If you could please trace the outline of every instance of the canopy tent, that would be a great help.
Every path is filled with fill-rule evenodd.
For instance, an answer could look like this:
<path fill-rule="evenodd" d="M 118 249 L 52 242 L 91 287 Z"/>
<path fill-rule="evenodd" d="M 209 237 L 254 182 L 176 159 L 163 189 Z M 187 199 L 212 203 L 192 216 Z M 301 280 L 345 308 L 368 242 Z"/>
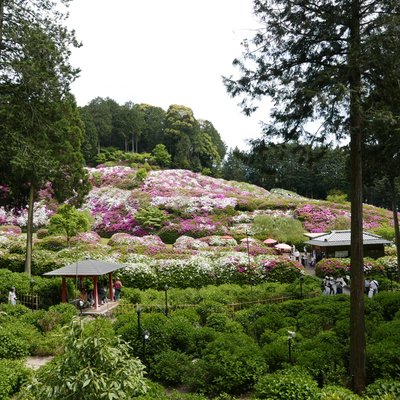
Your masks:
<path fill-rule="evenodd" d="M 289 245 L 285 243 L 280 243 L 274 246 L 274 247 L 281 250 L 285 252 L 290 252 L 292 250 L 292 246 Z"/>
<path fill-rule="evenodd" d="M 263 241 L 263 243 L 269 245 L 273 245 L 277 243 L 278 243 L 278 241 L 272 238 L 267 238 L 267 239 Z"/>
<path fill-rule="evenodd" d="M 97 277 L 109 274 L 109 278 L 108 282 L 109 298 L 112 299 L 113 297 L 112 272 L 126 267 L 123 265 L 100 260 L 88 260 L 82 260 L 58 269 L 48 272 L 42 275 L 49 276 L 62 276 L 62 302 L 66 303 L 66 277 L 73 277 L 82 280 L 83 277 L 93 277 L 93 283 L 94 308 L 98 307 L 98 303 Z"/>

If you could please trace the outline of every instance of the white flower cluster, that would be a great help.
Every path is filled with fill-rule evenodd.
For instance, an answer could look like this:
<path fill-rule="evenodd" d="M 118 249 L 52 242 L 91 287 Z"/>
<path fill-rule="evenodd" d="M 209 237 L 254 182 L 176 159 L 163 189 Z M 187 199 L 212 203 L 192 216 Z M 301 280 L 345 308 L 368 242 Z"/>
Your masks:
<path fill-rule="evenodd" d="M 44 200 L 34 203 L 33 224 L 35 228 L 41 227 L 47 225 L 51 216 L 53 215 L 54 211 L 48 209 L 46 204 Z M 15 225 L 22 227 L 27 226 L 28 214 L 28 209 L 26 208 L 22 210 L 22 212 L 16 215 L 13 209 L 12 211 L 6 212 L 2 206 L 0 209 L 0 219 L 6 223 L 4 224 Z"/>
<path fill-rule="evenodd" d="M 200 249 L 207 248 L 209 245 L 205 242 L 199 239 L 195 239 L 191 237 L 183 235 L 178 238 L 173 245 L 175 249 Z"/>
<path fill-rule="evenodd" d="M 210 212 L 214 209 L 223 209 L 229 206 L 234 207 L 236 206 L 237 200 L 234 198 L 229 197 L 225 198 L 215 198 L 211 195 L 201 196 L 203 197 L 183 196 L 175 196 L 171 197 L 167 196 L 154 196 L 151 201 L 151 204 L 156 207 L 158 206 L 162 206 L 166 208 L 179 210 L 183 210 L 188 213 L 199 212 Z"/>

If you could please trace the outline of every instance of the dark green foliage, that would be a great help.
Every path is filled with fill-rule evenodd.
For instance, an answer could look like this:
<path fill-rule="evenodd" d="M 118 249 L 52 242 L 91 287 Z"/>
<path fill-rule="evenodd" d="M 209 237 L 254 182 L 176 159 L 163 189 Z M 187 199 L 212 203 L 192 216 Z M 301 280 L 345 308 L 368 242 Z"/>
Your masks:
<path fill-rule="evenodd" d="M 167 385 L 177 385 L 182 384 L 190 369 L 191 368 L 192 360 L 190 356 L 184 353 L 171 350 L 167 350 L 157 354 L 154 358 L 152 368 L 152 375 L 158 380 L 163 383 Z"/>
<path fill-rule="evenodd" d="M 385 395 L 388 395 L 387 399 L 389 400 L 394 399 L 398 399 L 400 396 L 400 383 L 398 380 L 384 379 L 378 379 L 373 383 L 367 386 L 365 391 L 365 395 L 371 398 L 376 400 L 386 398 Z"/>
<path fill-rule="evenodd" d="M 67 242 L 66 237 L 62 236 L 46 236 L 46 237 L 41 240 L 41 241 L 37 243 L 35 247 L 55 252 L 59 251 L 69 246 Z"/>
<path fill-rule="evenodd" d="M 256 391 L 256 396 L 261 399 L 299 400 L 318 400 L 319 398 L 320 392 L 315 381 L 303 370 L 298 370 L 294 369 L 290 370 L 281 371 L 263 376 L 259 379 L 255 387 Z"/>
<path fill-rule="evenodd" d="M 400 319 L 396 319 L 391 321 L 382 323 L 378 325 L 372 334 L 367 346 L 367 372 L 371 380 L 382 377 L 388 378 L 393 377 L 400 378 L 400 350 L 398 345 L 400 338 Z"/>
<path fill-rule="evenodd" d="M 172 225 L 170 225 L 162 228 L 161 229 L 158 233 L 159 236 L 164 243 L 169 244 L 174 244 L 175 242 L 181 235 L 179 228 Z"/>
<path fill-rule="evenodd" d="M 293 357 L 296 364 L 305 368 L 314 379 L 322 379 L 324 384 L 346 384 L 347 375 L 344 361 L 345 357 L 348 352 L 348 346 L 341 342 L 333 330 L 319 332 L 316 336 L 302 340 L 293 348 Z"/>
<path fill-rule="evenodd" d="M 208 344 L 204 350 L 201 358 L 194 362 L 190 371 L 186 378 L 188 384 L 193 388 L 202 392 L 211 393 L 240 393 L 252 387 L 254 383 L 266 369 L 259 347 L 247 336 L 243 334 L 237 334 L 225 333 L 217 336 L 215 340 Z"/>
<path fill-rule="evenodd" d="M 381 292 L 373 299 L 381 306 L 382 314 L 385 320 L 389 321 L 393 319 L 395 315 L 400 309 L 400 292 L 399 291 L 395 292 Z"/>
<path fill-rule="evenodd" d="M 16 359 L 26 357 L 29 353 L 29 349 L 30 345 L 27 340 L 19 336 L 15 336 L 14 330 L 7 326 L 3 326 L 0 330 L 0 359 L 6 358 L 9 359 Z"/>
<path fill-rule="evenodd" d="M 10 398 L 15 394 L 18 393 L 22 385 L 27 381 L 31 374 L 31 371 L 25 367 L 23 361 L 12 360 L 8 360 L 0 359 L 0 400 L 6 400 Z"/>
<path fill-rule="evenodd" d="M 29 391 L 35 398 L 43 400 L 48 399 L 97 399 L 105 397 L 117 399 L 130 399 L 145 392 L 146 387 L 143 377 L 143 365 L 136 359 L 130 356 L 128 346 L 115 336 L 109 321 L 100 318 L 83 324 L 79 320 L 70 325 L 64 338 L 65 350 L 63 354 L 38 371 Z"/>

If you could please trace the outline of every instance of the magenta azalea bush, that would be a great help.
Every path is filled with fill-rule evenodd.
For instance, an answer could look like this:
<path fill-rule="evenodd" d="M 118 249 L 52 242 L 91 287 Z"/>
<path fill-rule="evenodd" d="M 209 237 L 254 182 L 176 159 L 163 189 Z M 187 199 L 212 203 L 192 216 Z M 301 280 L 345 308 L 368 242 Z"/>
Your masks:
<path fill-rule="evenodd" d="M 296 217 L 302 221 L 305 229 L 310 232 L 317 233 L 324 232 L 334 228 L 334 224 L 336 219 L 340 217 L 350 220 L 350 215 L 349 211 L 338 209 L 331 207 L 322 206 L 313 204 L 304 204 L 297 207 L 295 212 Z"/>

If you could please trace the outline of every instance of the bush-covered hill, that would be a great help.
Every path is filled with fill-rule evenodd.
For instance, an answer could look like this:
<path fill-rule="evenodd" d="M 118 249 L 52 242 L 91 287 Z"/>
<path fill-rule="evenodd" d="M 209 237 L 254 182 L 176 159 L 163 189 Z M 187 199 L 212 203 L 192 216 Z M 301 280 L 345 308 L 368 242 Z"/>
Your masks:
<path fill-rule="evenodd" d="M 301 222 L 304 231 L 321 232 L 332 229 L 347 229 L 350 225 L 350 205 L 346 202 L 337 203 L 308 199 L 286 191 L 277 189 L 269 191 L 259 187 L 245 183 L 213 178 L 186 170 L 147 170 L 143 168 L 136 169 L 124 166 L 100 167 L 89 169 L 90 180 L 93 186 L 82 207 L 90 211 L 94 218 L 92 230 L 103 236 L 110 236 L 115 233 L 127 233 L 139 236 L 157 233 L 166 238 L 169 243 L 184 234 L 188 236 L 199 237 L 214 235 L 229 235 L 239 239 L 247 234 L 261 238 L 268 234 L 262 226 L 268 223 L 258 217 L 258 224 L 253 224 L 257 217 L 265 216 L 296 219 Z M 389 238 L 393 237 L 392 216 L 390 211 L 371 206 L 364 205 L 364 229 L 377 233 Z M 36 229 L 47 226 L 50 216 L 57 210 L 57 205 L 52 198 L 51 186 L 41 190 L 41 197 L 35 208 L 34 222 Z M 0 208 L 0 225 L 17 225 L 23 228 L 26 224 L 26 210 L 16 213 L 8 213 Z"/>

